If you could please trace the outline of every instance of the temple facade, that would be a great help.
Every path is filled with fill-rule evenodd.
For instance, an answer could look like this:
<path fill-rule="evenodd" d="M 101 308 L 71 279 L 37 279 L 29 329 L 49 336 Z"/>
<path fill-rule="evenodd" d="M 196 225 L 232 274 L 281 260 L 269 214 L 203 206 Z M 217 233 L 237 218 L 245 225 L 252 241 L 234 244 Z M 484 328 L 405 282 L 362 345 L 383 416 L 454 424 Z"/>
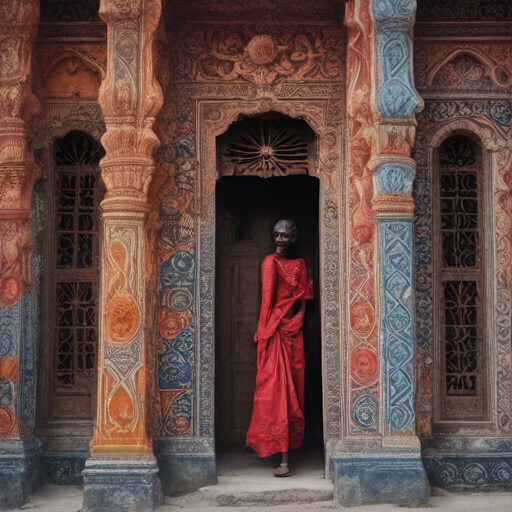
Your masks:
<path fill-rule="evenodd" d="M 301 235 L 296 251 L 308 261 L 315 283 L 315 299 L 308 304 L 304 334 L 306 345 L 306 443 L 325 454 L 325 478 L 333 480 L 336 501 L 343 506 L 374 503 L 427 504 L 430 485 L 457 491 L 512 489 L 512 3 L 508 0 L 214 0 L 0 0 L 0 510 L 19 508 L 42 483 L 84 484 L 84 512 L 158 509 L 163 497 L 216 484 L 216 454 L 243 451 L 251 415 L 256 371 L 255 333 L 261 297 L 259 265 L 272 248 L 271 228 L 279 218 L 294 218 Z"/>

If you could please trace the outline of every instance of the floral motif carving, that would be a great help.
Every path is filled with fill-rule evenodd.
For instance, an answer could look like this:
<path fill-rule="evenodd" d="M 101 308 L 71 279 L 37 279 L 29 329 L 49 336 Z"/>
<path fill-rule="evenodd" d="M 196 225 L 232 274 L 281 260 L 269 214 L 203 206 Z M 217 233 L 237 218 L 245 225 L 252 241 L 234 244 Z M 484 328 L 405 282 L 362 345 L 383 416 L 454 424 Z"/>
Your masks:
<path fill-rule="evenodd" d="M 178 63 L 174 70 L 175 77 L 179 80 L 194 81 L 222 80 L 226 81 L 239 80 L 251 82 L 259 86 L 272 86 L 284 81 L 305 80 L 339 80 L 343 79 L 340 52 L 342 45 L 340 34 L 333 32 L 331 28 L 290 27 L 272 34 L 252 35 L 248 28 L 242 27 L 235 31 L 217 30 L 208 31 L 198 30 L 184 32 L 180 42 Z"/>
<path fill-rule="evenodd" d="M 439 21 L 443 22 L 448 21 L 506 21 L 512 19 L 512 7 L 507 0 L 458 0 L 456 4 L 447 3 L 440 0 L 428 0 L 419 3 L 417 18 L 418 22 L 431 21 Z"/>

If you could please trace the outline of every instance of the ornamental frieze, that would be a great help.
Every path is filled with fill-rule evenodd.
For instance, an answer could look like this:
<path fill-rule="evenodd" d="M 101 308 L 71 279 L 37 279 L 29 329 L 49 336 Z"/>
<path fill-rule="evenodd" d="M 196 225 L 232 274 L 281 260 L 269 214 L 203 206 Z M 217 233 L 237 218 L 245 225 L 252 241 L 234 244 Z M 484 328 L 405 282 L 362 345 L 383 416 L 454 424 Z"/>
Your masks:
<path fill-rule="evenodd" d="M 344 81 L 342 61 L 343 57 L 343 48 L 342 33 L 337 29 L 329 27 L 287 27 L 272 34 L 255 34 L 246 26 L 230 31 L 217 29 L 207 30 L 188 30 L 180 40 L 177 61 L 173 72 L 176 81 L 246 81 L 261 86 L 272 86 L 284 81 Z"/>

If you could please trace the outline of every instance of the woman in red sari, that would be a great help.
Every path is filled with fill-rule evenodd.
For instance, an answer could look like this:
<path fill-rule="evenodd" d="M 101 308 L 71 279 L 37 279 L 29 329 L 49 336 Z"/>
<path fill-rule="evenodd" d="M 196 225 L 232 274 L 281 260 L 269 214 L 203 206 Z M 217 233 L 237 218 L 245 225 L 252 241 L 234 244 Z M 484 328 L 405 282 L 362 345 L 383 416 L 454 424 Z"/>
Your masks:
<path fill-rule="evenodd" d="M 254 449 L 261 458 L 276 453 L 282 452 L 282 464 L 274 471 L 275 476 L 288 476 L 290 472 L 288 465 L 288 448 L 299 448 L 304 434 L 304 346 L 302 330 L 305 310 L 305 299 L 313 299 L 313 284 L 308 275 L 304 259 L 286 259 L 289 246 L 297 240 L 298 234 L 295 224 L 289 220 L 281 220 L 275 225 L 273 234 L 277 252 L 266 257 L 262 264 L 262 303 L 257 332 L 254 339 L 258 344 L 257 351 L 257 371 L 253 413 L 247 436 L 247 445 Z"/>

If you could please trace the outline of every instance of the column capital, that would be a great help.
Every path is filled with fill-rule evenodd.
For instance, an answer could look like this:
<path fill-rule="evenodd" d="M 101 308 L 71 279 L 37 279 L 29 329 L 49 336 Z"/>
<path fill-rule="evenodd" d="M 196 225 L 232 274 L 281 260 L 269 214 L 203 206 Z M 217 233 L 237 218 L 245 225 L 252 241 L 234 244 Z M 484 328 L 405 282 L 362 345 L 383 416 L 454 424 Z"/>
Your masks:
<path fill-rule="evenodd" d="M 413 160 L 406 157 L 398 158 L 394 161 L 388 161 L 381 164 L 373 175 L 374 195 L 372 202 L 373 209 L 377 212 L 377 217 L 389 216 L 396 217 L 399 213 L 401 217 L 406 216 L 411 216 L 414 210 L 414 201 L 412 195 L 412 188 L 415 175 L 416 166 Z"/>
<path fill-rule="evenodd" d="M 15 217 L 30 217 L 30 206 L 32 186 L 39 175 L 39 171 L 28 148 L 28 140 L 32 118 L 40 112 L 40 105 L 31 88 L 32 77 L 31 60 L 32 44 L 36 36 L 39 18 L 39 0 L 0 0 L 0 182 L 1 186 L 0 197 L 0 217 L 11 217 L 11 212 L 16 210 Z"/>
<path fill-rule="evenodd" d="M 101 140 L 107 154 L 100 163 L 107 191 L 102 207 L 106 213 L 115 210 L 148 211 L 147 196 L 148 188 L 154 172 L 153 152 L 161 143 L 152 129 L 155 117 L 162 105 L 163 95 L 154 72 L 156 54 L 154 44 L 162 9 L 161 0 L 101 0 L 100 15 L 108 25 L 107 51 L 108 61 L 107 74 L 100 88 L 99 101 L 104 113 L 107 130 Z"/>

